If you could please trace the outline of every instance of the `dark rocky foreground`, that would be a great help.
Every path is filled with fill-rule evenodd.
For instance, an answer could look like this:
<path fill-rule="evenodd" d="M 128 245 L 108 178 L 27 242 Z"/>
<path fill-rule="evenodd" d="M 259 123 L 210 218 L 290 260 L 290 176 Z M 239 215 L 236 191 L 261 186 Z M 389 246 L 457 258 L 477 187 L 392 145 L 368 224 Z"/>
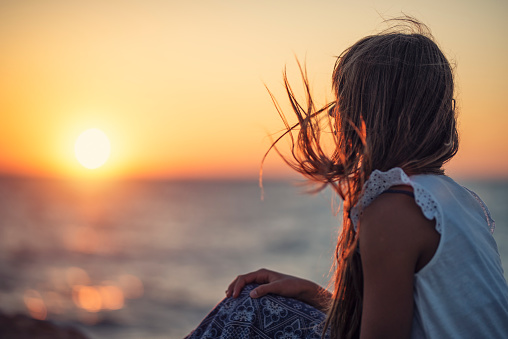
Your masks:
<path fill-rule="evenodd" d="M 5 339 L 76 339 L 89 339 L 76 329 L 69 327 L 60 326 L 47 321 L 33 319 L 25 315 L 7 315 L 0 312 L 0 338 Z"/>

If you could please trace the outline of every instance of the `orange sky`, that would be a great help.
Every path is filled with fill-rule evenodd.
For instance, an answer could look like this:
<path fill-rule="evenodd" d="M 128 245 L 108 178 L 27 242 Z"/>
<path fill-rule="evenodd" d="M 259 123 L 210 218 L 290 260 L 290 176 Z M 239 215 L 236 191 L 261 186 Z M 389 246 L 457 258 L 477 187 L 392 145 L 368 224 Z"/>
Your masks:
<path fill-rule="evenodd" d="M 330 98 L 329 81 L 335 55 L 363 36 L 383 29 L 382 18 L 397 16 L 402 12 L 415 16 L 429 25 L 444 51 L 457 65 L 457 98 L 460 111 L 461 151 L 448 167 L 449 173 L 459 176 L 508 176 L 508 106 L 505 101 L 508 93 L 508 38 L 508 3 L 501 1 L 359 1 L 352 5 L 341 1 L 278 0 L 250 1 L 227 0 L 207 1 L 130 0 L 48 1 L 25 0 L 21 1 L 1 1 L 0 7 L 0 174 L 61 177 L 212 178 L 257 178 L 261 158 L 270 143 L 266 133 L 278 131 L 282 126 L 264 87 L 264 82 L 283 103 L 281 72 L 286 63 L 292 79 L 298 80 L 294 56 L 305 59 L 316 97 Z M 100 128 L 110 137 L 112 151 L 111 158 L 103 167 L 93 170 L 82 168 L 73 155 L 74 142 L 80 133 L 89 128 Z M 272 177 L 289 173 L 273 154 L 265 169 L 266 177 Z"/>

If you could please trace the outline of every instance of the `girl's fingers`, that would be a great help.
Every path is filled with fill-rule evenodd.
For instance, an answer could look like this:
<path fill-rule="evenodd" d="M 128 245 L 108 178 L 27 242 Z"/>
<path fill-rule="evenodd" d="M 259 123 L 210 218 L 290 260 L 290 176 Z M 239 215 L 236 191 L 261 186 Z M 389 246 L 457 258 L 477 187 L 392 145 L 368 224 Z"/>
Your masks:
<path fill-rule="evenodd" d="M 230 284 L 227 289 L 226 292 L 226 296 L 229 297 L 233 296 L 233 295 L 235 288 L 236 285 L 238 281 L 241 277 L 242 276 L 237 276 Z"/>
<path fill-rule="evenodd" d="M 243 275 L 239 275 L 241 276 L 238 276 L 231 282 L 226 291 L 226 297 L 230 297 L 237 298 L 239 294 L 242 289 L 245 285 L 246 284 Z"/>
<path fill-rule="evenodd" d="M 232 281 L 228 287 L 226 291 L 226 297 L 231 297 L 235 282 L 236 282 L 236 279 Z"/>
<path fill-rule="evenodd" d="M 238 277 L 233 287 L 232 296 L 233 298 L 237 298 L 239 295 L 242 289 L 245 284 L 243 279 L 242 277 Z"/>
<path fill-rule="evenodd" d="M 252 272 L 247 274 L 238 276 L 235 283 L 232 296 L 234 297 L 232 298 L 237 298 L 240 294 L 241 291 L 246 284 L 257 281 L 256 280 L 256 272 Z"/>
<path fill-rule="evenodd" d="M 245 285 L 251 283 L 255 283 L 264 284 L 269 283 L 269 275 L 271 272 L 265 269 L 260 269 L 260 270 L 242 275 L 237 276 L 233 281 L 228 287 L 226 291 L 226 296 L 235 298 L 239 296 L 241 291 Z"/>

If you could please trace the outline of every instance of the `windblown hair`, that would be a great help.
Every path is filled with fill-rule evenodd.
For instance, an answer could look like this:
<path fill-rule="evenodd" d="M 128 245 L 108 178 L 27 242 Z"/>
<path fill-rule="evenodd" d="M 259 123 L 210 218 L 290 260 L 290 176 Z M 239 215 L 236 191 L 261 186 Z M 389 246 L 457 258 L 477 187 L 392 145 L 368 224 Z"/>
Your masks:
<path fill-rule="evenodd" d="M 349 217 L 350 209 L 357 204 L 364 184 L 374 170 L 386 171 L 394 167 L 400 167 L 409 175 L 426 173 L 443 174 L 443 164 L 454 156 L 458 149 L 453 76 L 452 67 L 435 42 L 427 27 L 409 16 L 391 20 L 392 28 L 379 34 L 365 37 L 347 49 L 338 58 L 332 75 L 332 87 L 337 100 L 319 109 L 315 109 L 305 71 L 300 68 L 306 92 L 306 106 L 301 106 L 295 97 L 284 72 L 284 81 L 292 108 L 299 122 L 291 127 L 275 100 L 276 106 L 286 126 L 286 132 L 271 145 L 290 166 L 314 182 L 332 185 L 343 200 L 343 224 L 336 248 L 333 285 L 334 291 L 325 326 L 330 329 L 332 338 L 358 338 L 360 333 L 363 291 L 363 278 L 358 236 Z M 322 118 L 328 117 L 327 112 L 331 117 L 329 122 L 334 132 L 334 144 L 333 151 L 327 151 L 323 144 Z M 285 136 L 291 138 L 291 159 L 281 154 L 274 145 Z"/>

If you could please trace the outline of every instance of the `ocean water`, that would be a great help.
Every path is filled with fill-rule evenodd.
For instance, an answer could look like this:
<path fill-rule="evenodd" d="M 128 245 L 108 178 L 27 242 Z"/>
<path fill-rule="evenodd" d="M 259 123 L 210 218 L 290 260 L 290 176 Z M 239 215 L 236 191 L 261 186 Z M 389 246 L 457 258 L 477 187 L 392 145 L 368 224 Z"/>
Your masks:
<path fill-rule="evenodd" d="M 193 329 L 215 304 L 223 298 L 225 289 L 236 275 L 264 267 L 304 277 L 326 285 L 336 237 L 340 224 L 340 216 L 333 215 L 339 204 L 328 189 L 314 195 L 304 194 L 305 188 L 285 182 L 266 182 L 263 201 L 257 182 L 215 181 L 166 182 L 162 181 L 98 182 L 77 183 L 68 181 L 2 178 L 0 182 L 0 311 L 9 314 L 20 313 L 80 328 L 89 338 L 180 338 Z M 508 265 L 508 182 L 497 181 L 460 182 L 477 192 L 488 205 L 497 225 L 495 235 L 506 272 Z"/>

